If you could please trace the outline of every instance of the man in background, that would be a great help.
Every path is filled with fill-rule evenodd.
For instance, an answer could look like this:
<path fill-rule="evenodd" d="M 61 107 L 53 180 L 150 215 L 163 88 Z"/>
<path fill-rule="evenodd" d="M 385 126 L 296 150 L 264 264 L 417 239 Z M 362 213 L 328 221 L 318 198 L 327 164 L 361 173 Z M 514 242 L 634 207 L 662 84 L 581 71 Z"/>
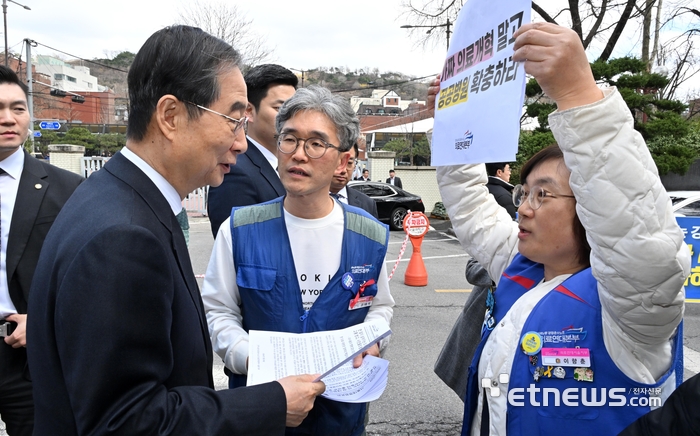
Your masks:
<path fill-rule="evenodd" d="M 369 170 L 367 169 L 363 169 L 362 172 L 362 176 L 356 180 L 365 181 L 370 181 L 369 176 Z"/>
<path fill-rule="evenodd" d="M 35 412 L 32 397 L 32 386 L 27 368 L 26 337 L 27 303 L 33 276 L 44 240 L 56 217 L 66 201 L 83 179 L 78 175 L 50 165 L 32 156 L 21 147 L 28 137 L 31 120 L 27 102 L 27 88 L 14 71 L 4 66 L 0 66 L 0 307 L 0 367 L 0 416 L 5 423 L 9 436 L 32 435 Z"/>
<path fill-rule="evenodd" d="M 247 151 L 239 156 L 237 162 L 225 176 L 222 185 L 209 188 L 208 211 L 213 236 L 215 237 L 222 222 L 229 217 L 232 206 L 245 206 L 265 202 L 284 195 L 285 191 L 277 172 L 277 154 L 275 134 L 275 119 L 281 105 L 294 94 L 298 83 L 298 78 L 293 72 L 279 65 L 265 64 L 253 68 L 245 75 L 248 103 L 246 114 L 248 118 Z"/>
<path fill-rule="evenodd" d="M 240 70 L 240 55 L 227 43 L 191 26 L 166 27 L 152 35 L 137 53 L 128 75 L 130 111 L 126 146 L 80 186 L 62 210 L 46 240 L 30 294 L 28 326 L 28 357 L 34 389 L 36 435 L 274 435 L 284 434 L 285 426 L 298 426 L 313 406 L 314 398 L 325 390 L 323 383 L 313 383 L 314 375 L 295 376 L 248 388 L 215 391 L 211 372 L 213 357 L 202 302 L 182 232 L 175 216 L 182 211 L 181 200 L 198 186 L 217 186 L 245 148 L 247 90 Z"/>
<path fill-rule="evenodd" d="M 395 172 L 393 169 L 389 171 L 389 175 L 390 177 L 386 179 L 386 183 L 397 187 L 401 189 L 403 188 L 402 183 L 400 178 L 395 176 Z"/>
<path fill-rule="evenodd" d="M 358 147 L 357 143 L 355 143 L 349 153 L 349 157 L 347 166 L 337 169 L 331 181 L 330 190 L 331 196 L 346 204 L 362 208 L 376 218 L 379 218 L 375 201 L 365 194 L 347 185 L 357 163 Z"/>
<path fill-rule="evenodd" d="M 502 162 L 500 163 L 487 163 L 486 168 L 488 179 L 487 187 L 489 191 L 495 198 L 499 205 L 505 209 L 511 216 L 514 220 L 516 217 L 516 208 L 513 202 L 512 192 L 514 187 L 509 182 L 511 173 L 511 169 L 509 163 Z"/>

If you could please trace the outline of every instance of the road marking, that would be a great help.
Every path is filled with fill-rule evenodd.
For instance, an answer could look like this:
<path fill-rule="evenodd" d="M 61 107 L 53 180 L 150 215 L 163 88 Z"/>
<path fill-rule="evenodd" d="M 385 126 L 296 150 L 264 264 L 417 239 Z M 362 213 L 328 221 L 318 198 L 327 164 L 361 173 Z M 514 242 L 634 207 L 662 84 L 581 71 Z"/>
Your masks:
<path fill-rule="evenodd" d="M 435 256 L 423 257 L 423 260 L 440 259 L 448 258 L 463 257 L 469 257 L 469 255 L 465 253 L 463 254 L 448 255 L 442 256 Z M 385 263 L 392 263 L 398 261 L 395 259 L 393 260 L 386 260 Z M 411 259 L 409 258 L 404 258 L 399 261 L 403 262 L 407 262 Z"/>
<path fill-rule="evenodd" d="M 423 240 L 423 243 L 437 242 L 452 241 L 455 239 L 447 238 L 447 239 L 429 240 Z M 402 241 L 399 241 L 389 242 L 389 245 L 396 244 L 401 244 L 403 243 L 403 239 Z"/>
<path fill-rule="evenodd" d="M 442 293 L 468 293 L 472 292 L 472 289 L 435 289 L 435 292 Z"/>
<path fill-rule="evenodd" d="M 686 299 L 685 302 L 688 303 L 700 303 L 700 299 Z"/>
<path fill-rule="evenodd" d="M 683 360 L 684 358 L 684 367 L 690 370 L 695 373 L 700 373 L 700 353 L 686 346 L 685 345 L 683 349 L 684 353 Z"/>

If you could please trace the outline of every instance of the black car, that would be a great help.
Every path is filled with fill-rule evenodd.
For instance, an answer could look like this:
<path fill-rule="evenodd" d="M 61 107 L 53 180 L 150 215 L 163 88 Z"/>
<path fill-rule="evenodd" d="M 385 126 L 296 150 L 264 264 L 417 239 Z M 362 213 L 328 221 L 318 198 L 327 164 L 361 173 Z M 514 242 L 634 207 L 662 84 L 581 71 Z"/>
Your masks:
<path fill-rule="evenodd" d="M 377 208 L 380 221 L 388 222 L 392 230 L 403 230 L 403 220 L 408 210 L 413 211 L 424 212 L 425 208 L 421 198 L 404 190 L 389 184 L 377 182 L 352 181 L 347 185 L 371 197 L 375 201 Z"/>

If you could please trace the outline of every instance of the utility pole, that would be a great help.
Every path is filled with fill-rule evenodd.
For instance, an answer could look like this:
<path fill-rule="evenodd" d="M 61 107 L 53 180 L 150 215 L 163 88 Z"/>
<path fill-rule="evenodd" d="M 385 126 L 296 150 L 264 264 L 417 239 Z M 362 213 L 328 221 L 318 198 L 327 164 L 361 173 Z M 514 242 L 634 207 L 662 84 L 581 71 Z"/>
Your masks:
<path fill-rule="evenodd" d="M 32 63 L 31 48 L 33 44 L 37 44 L 32 40 L 25 37 L 26 53 L 27 80 L 28 94 L 28 107 L 31 123 L 33 129 L 34 116 L 33 105 L 33 86 L 32 67 Z"/>
<path fill-rule="evenodd" d="M 25 5 L 19 3 L 13 0 L 2 0 L 2 4 L 4 21 L 4 31 L 5 53 L 5 57 L 4 61 L 6 67 L 9 66 L 8 59 L 9 51 L 8 47 L 7 26 L 7 1 L 8 1 L 22 7 L 27 10 L 31 10 L 31 8 Z"/>
<path fill-rule="evenodd" d="M 449 43 L 451 31 L 450 26 L 455 23 L 450 21 L 448 16 L 445 24 L 429 25 L 403 25 L 399 27 L 402 28 L 408 29 L 417 28 L 428 28 L 426 34 L 430 34 L 435 28 L 442 27 L 446 27 L 446 46 L 449 51 Z"/>
<path fill-rule="evenodd" d="M 30 128 L 32 131 L 31 137 L 32 147 L 32 152 L 35 152 L 34 137 L 33 133 L 34 125 L 33 95 L 32 59 L 31 54 L 31 50 L 32 44 L 36 43 L 32 40 L 25 38 L 26 52 L 26 59 L 28 98 L 28 108 L 30 119 Z"/>

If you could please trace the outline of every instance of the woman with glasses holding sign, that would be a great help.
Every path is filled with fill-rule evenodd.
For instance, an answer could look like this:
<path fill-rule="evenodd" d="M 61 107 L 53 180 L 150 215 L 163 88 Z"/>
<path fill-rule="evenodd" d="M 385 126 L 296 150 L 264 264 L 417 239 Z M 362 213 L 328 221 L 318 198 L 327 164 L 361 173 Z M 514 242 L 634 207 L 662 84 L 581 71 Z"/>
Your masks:
<path fill-rule="evenodd" d="M 535 77 L 545 93 L 557 103 L 558 109 L 548 120 L 558 144 L 540 151 L 522 167 L 520 184 L 512 195 L 520 218 L 515 223 L 487 191 L 484 165 L 447 166 L 438 168 L 437 176 L 442 197 L 462 246 L 497 279 L 497 290 L 488 296 L 481 338 L 470 367 L 465 402 L 463 435 L 501 435 L 560 434 L 574 428 L 577 434 L 598 435 L 617 434 L 635 419 L 662 403 L 682 380 L 682 350 L 683 282 L 689 271 L 690 255 L 671 211 L 671 203 L 659 179 L 657 170 L 641 135 L 635 131 L 629 110 L 616 89 L 598 89 L 579 38 L 573 31 L 547 23 L 524 24 L 517 33 L 513 60 L 524 63 L 525 71 Z M 434 102 L 437 82 L 429 91 L 429 101 Z"/>

